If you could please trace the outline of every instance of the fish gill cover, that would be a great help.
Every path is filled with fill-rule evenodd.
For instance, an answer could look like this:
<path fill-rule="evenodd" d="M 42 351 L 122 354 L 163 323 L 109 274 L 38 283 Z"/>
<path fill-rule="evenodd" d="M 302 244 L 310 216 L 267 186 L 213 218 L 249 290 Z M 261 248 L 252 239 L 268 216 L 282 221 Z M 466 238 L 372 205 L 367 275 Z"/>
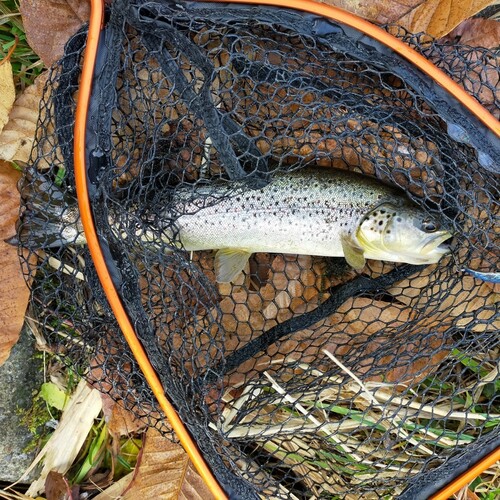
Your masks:
<path fill-rule="evenodd" d="M 166 390 L 219 481 L 241 498 L 382 497 L 405 493 L 416 499 L 434 472 L 456 471 L 500 437 L 498 284 L 477 278 L 499 270 L 499 142 L 454 100 L 406 62 L 339 23 L 287 9 L 193 3 L 115 1 L 98 56 L 88 128 L 89 177 L 94 219 L 113 278 L 132 322 Z M 162 431 L 170 432 L 107 303 L 85 243 L 76 206 L 72 150 L 74 115 L 86 30 L 71 38 L 62 60 L 54 67 L 42 103 L 33 159 L 21 186 L 23 205 L 18 238 L 32 251 L 23 264 L 32 287 L 32 304 L 52 347 L 99 388 Z M 399 37 L 452 74 L 476 64 L 497 69 L 494 53 L 446 45 L 401 32 Z M 496 90 L 479 81 L 472 86 L 475 96 Z"/>

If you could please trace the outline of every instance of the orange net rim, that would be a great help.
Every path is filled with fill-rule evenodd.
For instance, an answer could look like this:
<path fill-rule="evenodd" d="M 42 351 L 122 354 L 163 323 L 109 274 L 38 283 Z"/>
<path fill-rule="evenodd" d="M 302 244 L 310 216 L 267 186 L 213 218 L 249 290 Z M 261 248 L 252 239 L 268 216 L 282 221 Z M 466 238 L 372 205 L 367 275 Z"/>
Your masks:
<path fill-rule="evenodd" d="M 91 0 L 90 20 L 79 91 L 74 131 L 74 163 L 76 191 L 83 229 L 92 259 L 102 287 L 122 332 L 146 380 L 184 449 L 215 498 L 223 500 L 228 498 L 204 459 L 190 434 L 171 403 L 167 398 L 162 385 L 136 333 L 114 285 L 101 248 L 93 220 L 88 187 L 85 149 L 87 116 L 92 87 L 92 81 L 104 16 L 104 0 Z M 408 60 L 442 86 L 458 100 L 487 127 L 500 137 L 500 122 L 460 86 L 432 63 L 401 41 L 375 25 L 353 14 L 336 7 L 312 0 L 288 0 L 286 6 L 279 0 L 211 0 L 206 1 L 217 3 L 238 3 L 288 8 L 319 15 L 345 24 L 356 29 L 377 40 Z M 444 500 L 448 498 L 500 459 L 500 446 L 438 492 L 431 500 Z"/>

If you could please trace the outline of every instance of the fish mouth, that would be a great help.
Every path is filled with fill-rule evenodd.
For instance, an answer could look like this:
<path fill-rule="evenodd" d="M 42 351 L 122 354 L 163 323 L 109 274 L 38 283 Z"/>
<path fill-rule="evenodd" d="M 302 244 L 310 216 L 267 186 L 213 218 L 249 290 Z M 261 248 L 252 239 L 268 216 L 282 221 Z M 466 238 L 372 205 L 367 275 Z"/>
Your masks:
<path fill-rule="evenodd" d="M 436 254 L 443 255 L 450 252 L 450 246 L 444 243 L 451 238 L 452 234 L 447 231 L 442 231 L 431 236 L 424 244 L 421 248 L 421 253 L 427 255 L 432 253 Z"/>
<path fill-rule="evenodd" d="M 440 259 L 451 251 L 450 246 L 444 243 L 453 236 L 447 231 L 442 231 L 441 234 L 433 234 L 423 245 L 419 247 L 417 252 L 410 255 L 406 254 L 404 261 L 405 262 L 418 265 L 423 264 L 433 264 L 439 262 Z"/>

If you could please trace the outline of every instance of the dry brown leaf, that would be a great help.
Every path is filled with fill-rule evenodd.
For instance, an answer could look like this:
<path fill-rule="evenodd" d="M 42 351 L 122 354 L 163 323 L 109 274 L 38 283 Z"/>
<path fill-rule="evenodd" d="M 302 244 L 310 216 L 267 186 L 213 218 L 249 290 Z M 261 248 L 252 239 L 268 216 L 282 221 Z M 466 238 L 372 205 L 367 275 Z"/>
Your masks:
<path fill-rule="evenodd" d="M 8 121 L 10 112 L 12 108 L 15 98 L 15 88 L 11 64 L 9 60 L 4 60 L 0 62 L 0 133 Z"/>
<path fill-rule="evenodd" d="M 409 13 L 426 0 L 396 0 L 375 2 L 372 0 L 320 0 L 326 3 L 344 9 L 373 22 L 380 24 L 392 23 L 397 21 L 402 17 Z"/>
<path fill-rule="evenodd" d="M 79 491 L 79 486 L 75 485 L 71 487 L 67 478 L 62 474 L 51 470 L 47 476 L 45 483 L 45 495 L 48 500 L 71 500 L 79 498 L 78 489 Z"/>
<path fill-rule="evenodd" d="M 126 409 L 120 404 L 115 404 L 109 423 L 109 432 L 115 435 L 124 436 L 139 432 L 147 427 L 147 423 L 145 421 L 138 418 L 131 412 Z"/>
<path fill-rule="evenodd" d="M 20 9 L 28 43 L 47 66 L 51 65 L 63 55 L 64 46 L 70 37 L 79 29 L 82 24 L 88 20 L 90 11 L 88 0 L 22 0 Z"/>
<path fill-rule="evenodd" d="M 471 47 L 467 52 L 467 59 L 453 58 L 453 72 L 457 75 L 456 79 L 468 93 L 474 95 L 496 118 L 500 120 L 500 110 L 498 104 L 498 98 L 500 86 L 500 75 L 498 69 L 500 58 L 497 51 L 485 57 L 483 49 L 496 49 L 500 44 L 500 22 L 490 19 L 472 18 L 466 20 L 451 32 L 440 40 L 443 44 L 442 48 L 445 52 L 454 50 L 452 45 L 448 48 L 446 44 L 458 44 Z M 444 56 L 438 51 L 435 55 L 431 54 L 430 59 L 434 61 Z"/>
<path fill-rule="evenodd" d="M 486 7 L 492 4 L 494 0 L 426 0 L 426 1 L 406 15 L 397 20 L 397 24 L 404 27 L 413 33 L 424 32 L 436 38 L 444 36 L 465 20 L 471 17 Z"/>
<path fill-rule="evenodd" d="M 0 329 L 1 333 L 0 342 L 0 365 L 8 358 L 12 347 L 17 341 L 24 321 L 24 317 L 29 298 L 29 291 L 22 273 L 17 248 L 5 243 L 4 239 L 11 237 L 15 234 L 15 222 L 18 217 L 20 199 L 17 187 L 17 183 L 20 177 L 20 173 L 7 163 L 0 161 L 0 205 L 2 209 L 0 213 L 0 268 L 2 275 L 0 281 L 0 293 L 2 306 L 0 310 Z"/>
<path fill-rule="evenodd" d="M 201 477 L 197 472 L 191 462 L 189 462 L 187 467 L 185 476 L 179 496 L 179 500 L 210 500 L 214 498 Z"/>
<path fill-rule="evenodd" d="M 459 77 L 454 79 L 470 94 L 477 98 L 484 107 L 498 119 L 500 119 L 500 110 L 497 103 L 500 78 L 497 61 L 493 58 L 485 64 L 479 61 L 484 55 L 478 50 L 469 54 L 467 61 L 461 61 L 457 58 L 454 62 L 454 71 Z"/>
<path fill-rule="evenodd" d="M 109 432 L 115 437 L 128 436 L 144 429 L 148 426 L 145 421 L 138 418 L 131 412 L 124 408 L 123 402 L 119 403 L 115 401 L 107 394 L 101 392 L 101 397 L 103 404 L 103 411 Z"/>
<path fill-rule="evenodd" d="M 47 76 L 47 71 L 36 79 L 33 85 L 29 86 L 16 100 L 10 113 L 9 120 L 0 134 L 0 160 L 27 162 L 29 158 L 35 134 L 39 113 L 39 106 Z"/>
<path fill-rule="evenodd" d="M 464 21 L 439 41 L 446 43 L 458 43 L 462 45 L 467 45 L 473 47 L 481 47 L 489 49 L 496 49 L 500 44 L 500 22 L 492 19 L 476 18 L 471 18 Z"/>
<path fill-rule="evenodd" d="M 122 500 L 134 500 L 138 498 L 160 498 L 164 500 L 174 499 L 197 500 L 208 500 L 214 497 L 201 478 L 196 472 L 183 448 L 162 435 L 155 428 L 150 428 L 147 432 L 142 455 L 137 467 L 135 476 L 126 491 L 122 493 Z"/>
<path fill-rule="evenodd" d="M 447 35 L 441 39 L 441 50 L 428 56 L 432 61 L 438 63 L 443 56 L 441 51 L 453 53 L 455 44 L 472 47 L 466 51 L 467 58 L 453 58 L 453 72 L 456 76 L 455 80 L 459 82 L 467 92 L 475 96 L 496 118 L 500 118 L 500 110 L 498 106 L 498 94 L 500 86 L 500 75 L 498 69 L 500 58 L 496 52 L 486 56 L 483 49 L 496 49 L 500 44 L 500 22 L 490 19 L 472 18 L 464 21 Z"/>

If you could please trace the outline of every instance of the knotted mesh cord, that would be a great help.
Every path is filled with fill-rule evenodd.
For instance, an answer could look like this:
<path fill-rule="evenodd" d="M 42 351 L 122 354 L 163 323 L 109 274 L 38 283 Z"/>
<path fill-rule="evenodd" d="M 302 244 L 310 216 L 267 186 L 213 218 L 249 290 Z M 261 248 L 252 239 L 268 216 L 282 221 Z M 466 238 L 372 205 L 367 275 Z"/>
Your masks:
<path fill-rule="evenodd" d="M 186 9 L 166 3 L 115 2 L 107 32 L 107 51 L 95 86 L 90 126 L 98 153 L 90 167 L 95 223 L 109 247 L 109 258 L 127 310 L 167 391 L 220 480 L 245 498 L 253 493 L 282 498 L 335 497 L 377 498 L 402 492 L 408 482 L 418 485 L 427 472 L 459 455 L 470 444 L 499 435 L 498 358 L 498 285 L 480 282 L 461 270 L 466 267 L 490 273 L 498 270 L 498 176 L 480 165 L 474 148 L 452 138 L 435 107 L 378 61 L 368 63 L 331 47 L 327 39 L 310 35 L 314 17 L 290 11 L 264 8 L 195 6 Z M 173 200 L 182 192 L 222 177 L 235 180 L 234 195 L 264 185 L 276 172 L 318 166 L 362 172 L 404 189 L 410 198 L 453 228 L 452 256 L 425 268 L 370 261 L 362 273 L 355 273 L 339 259 L 289 255 L 254 254 L 245 273 L 230 284 L 215 284 L 212 252 L 169 251 L 176 247 L 175 219 L 188 208 Z M 75 99 L 85 35 L 83 30 L 68 43 L 63 60 L 53 69 L 43 98 L 34 154 L 21 189 L 24 204 L 20 232 L 30 227 L 27 244 L 33 252 L 23 265 L 32 283 L 32 303 L 51 345 L 94 384 L 161 431 L 169 432 L 107 305 L 85 245 L 58 246 L 61 238 L 53 232 L 54 206 L 74 205 L 72 134 Z M 497 68 L 498 53 L 458 46 L 446 46 L 401 32 L 400 36 L 459 80 L 492 109 L 498 109 L 498 95 L 486 75 Z M 199 207 L 218 201 L 216 188 Z M 69 214 L 60 207 L 58 217 Z"/>

